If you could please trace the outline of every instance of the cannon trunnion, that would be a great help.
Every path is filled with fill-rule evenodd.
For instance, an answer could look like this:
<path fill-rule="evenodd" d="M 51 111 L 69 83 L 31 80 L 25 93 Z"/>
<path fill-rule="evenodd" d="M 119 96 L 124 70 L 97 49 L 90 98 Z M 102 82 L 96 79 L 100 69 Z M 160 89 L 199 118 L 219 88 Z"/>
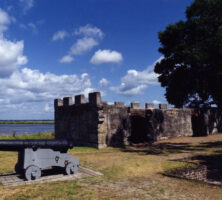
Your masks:
<path fill-rule="evenodd" d="M 70 174 L 77 173 L 79 165 L 79 159 L 73 157 L 66 153 L 68 149 L 73 147 L 73 142 L 66 140 L 60 140 L 56 139 L 54 140 L 0 140 L 0 151 L 18 151 L 18 160 L 15 166 L 16 173 L 20 173 L 24 174 L 25 178 L 28 180 L 33 180 L 37 179 L 41 177 L 41 169 L 52 167 L 58 167 L 63 168 L 65 173 L 69 175 Z"/>

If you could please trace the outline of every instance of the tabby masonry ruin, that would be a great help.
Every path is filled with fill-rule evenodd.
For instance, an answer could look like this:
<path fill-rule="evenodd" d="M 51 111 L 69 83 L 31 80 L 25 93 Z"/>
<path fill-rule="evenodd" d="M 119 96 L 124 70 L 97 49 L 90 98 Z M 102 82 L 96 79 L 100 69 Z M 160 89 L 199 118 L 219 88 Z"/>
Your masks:
<path fill-rule="evenodd" d="M 112 105 L 108 105 L 107 103 L 102 101 L 100 92 L 96 92 L 88 94 L 88 103 L 85 99 L 84 95 L 79 95 L 75 96 L 75 103 L 73 104 L 72 97 L 65 97 L 62 99 L 54 99 L 55 117 L 55 138 L 65 138 L 73 140 L 74 144 L 78 146 L 88 146 L 100 148 L 111 146 L 121 146 L 128 145 L 132 143 L 149 142 L 175 137 L 186 136 L 191 136 L 200 134 L 205 135 L 217 132 L 222 127 L 221 123 L 217 123 L 218 119 L 222 116 L 217 114 L 220 113 L 215 109 L 207 110 L 201 113 L 188 108 L 179 109 L 175 108 L 167 108 L 167 104 L 159 104 L 159 108 L 154 108 L 154 104 L 150 103 L 146 103 L 144 108 L 140 108 L 140 103 L 131 103 L 130 107 L 125 106 L 123 102 L 116 102 Z"/>

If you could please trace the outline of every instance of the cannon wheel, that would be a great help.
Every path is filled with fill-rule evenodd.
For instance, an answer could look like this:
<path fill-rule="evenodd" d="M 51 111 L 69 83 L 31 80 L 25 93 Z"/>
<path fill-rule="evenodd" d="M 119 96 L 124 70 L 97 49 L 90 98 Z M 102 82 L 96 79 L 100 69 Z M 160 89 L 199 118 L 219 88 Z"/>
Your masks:
<path fill-rule="evenodd" d="M 27 167 L 25 171 L 25 177 L 28 181 L 33 180 L 35 180 L 41 177 L 41 169 L 38 167 L 34 165 L 30 165 L 32 166 Z"/>
<path fill-rule="evenodd" d="M 77 172 L 78 170 L 78 166 L 76 165 L 72 162 L 71 162 L 67 164 L 65 168 L 65 171 L 67 175 L 73 174 Z"/>

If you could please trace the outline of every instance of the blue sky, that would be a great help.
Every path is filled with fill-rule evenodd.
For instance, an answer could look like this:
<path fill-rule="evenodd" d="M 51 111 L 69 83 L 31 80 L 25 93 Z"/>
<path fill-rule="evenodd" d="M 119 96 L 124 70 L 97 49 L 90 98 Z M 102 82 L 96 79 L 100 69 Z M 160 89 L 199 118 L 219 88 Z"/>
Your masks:
<path fill-rule="evenodd" d="M 87 97 L 89 92 L 101 91 L 103 100 L 109 103 L 116 101 L 123 101 L 127 104 L 134 101 L 140 102 L 143 107 L 145 102 L 167 103 L 164 96 L 164 88 L 161 88 L 157 80 L 158 75 L 153 72 L 154 63 L 161 59 L 161 54 L 157 52 L 160 45 L 158 38 L 158 32 L 163 30 L 169 24 L 185 18 L 185 8 L 191 4 L 192 0 L 81 0 L 0 0 L 0 119 L 54 119 L 53 99 L 68 96 L 73 96 L 82 93 Z"/>

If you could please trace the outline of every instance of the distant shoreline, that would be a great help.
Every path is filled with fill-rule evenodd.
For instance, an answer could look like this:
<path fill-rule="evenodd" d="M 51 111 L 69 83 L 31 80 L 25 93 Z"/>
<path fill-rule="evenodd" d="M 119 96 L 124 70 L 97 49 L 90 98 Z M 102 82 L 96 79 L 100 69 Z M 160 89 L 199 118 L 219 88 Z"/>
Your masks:
<path fill-rule="evenodd" d="M 0 124 L 54 124 L 54 120 L 0 120 Z"/>

